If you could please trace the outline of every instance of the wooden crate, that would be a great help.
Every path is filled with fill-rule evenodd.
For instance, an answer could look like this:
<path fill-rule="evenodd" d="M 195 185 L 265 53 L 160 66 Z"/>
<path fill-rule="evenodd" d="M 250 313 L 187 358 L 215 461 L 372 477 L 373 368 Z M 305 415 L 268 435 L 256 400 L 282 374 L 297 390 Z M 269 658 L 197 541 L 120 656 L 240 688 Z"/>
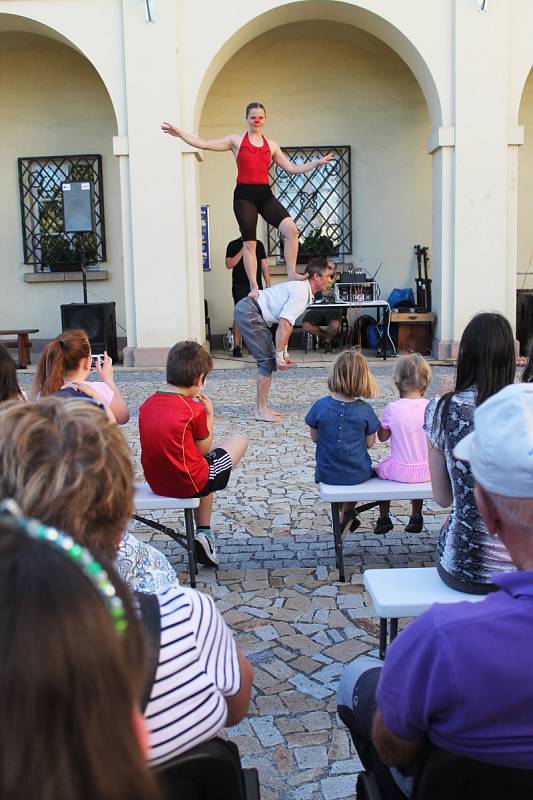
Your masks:
<path fill-rule="evenodd" d="M 433 324 L 435 320 L 435 314 L 431 312 L 420 313 L 414 312 L 405 312 L 391 312 L 390 318 L 390 322 L 398 325 L 398 340 L 397 349 L 399 353 L 417 352 L 426 355 L 431 354 Z"/>

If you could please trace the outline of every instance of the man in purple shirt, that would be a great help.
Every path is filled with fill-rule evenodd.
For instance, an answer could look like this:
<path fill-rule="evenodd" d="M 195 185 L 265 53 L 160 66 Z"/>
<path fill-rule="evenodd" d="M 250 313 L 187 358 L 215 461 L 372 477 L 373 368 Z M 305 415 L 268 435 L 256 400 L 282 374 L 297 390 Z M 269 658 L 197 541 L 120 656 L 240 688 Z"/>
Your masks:
<path fill-rule="evenodd" d="M 478 603 L 436 604 L 406 627 L 389 648 L 384 663 L 368 657 L 355 660 L 342 675 L 338 692 L 338 713 L 349 729 L 364 766 L 374 771 L 385 798 L 409 797 L 412 787 L 412 773 L 426 757 L 432 746 L 485 763 L 533 770 L 533 682 L 530 675 L 533 658 L 533 384 L 517 384 L 506 387 L 475 410 L 475 430 L 459 443 L 453 453 L 459 460 L 469 462 L 476 482 L 475 498 L 489 533 L 498 536 L 507 548 L 518 571 L 492 577 L 500 589 Z"/>

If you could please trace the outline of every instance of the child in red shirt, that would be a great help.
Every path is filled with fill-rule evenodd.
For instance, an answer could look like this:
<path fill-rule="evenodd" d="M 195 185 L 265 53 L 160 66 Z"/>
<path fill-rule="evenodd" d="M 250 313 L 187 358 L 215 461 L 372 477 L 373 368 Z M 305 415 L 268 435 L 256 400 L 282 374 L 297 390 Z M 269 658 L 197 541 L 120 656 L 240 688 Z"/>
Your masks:
<path fill-rule="evenodd" d="M 233 467 L 240 461 L 248 446 L 247 437 L 238 434 L 231 436 L 218 447 L 212 448 L 214 413 L 211 401 L 203 391 L 206 378 L 213 366 L 211 355 L 196 342 L 186 341 L 175 344 L 168 353 L 166 372 L 167 386 L 144 401 L 139 411 L 139 425 L 141 448 L 141 461 L 147 482 L 155 493 L 165 496 L 185 498 L 200 497 L 200 505 L 194 512 L 196 524 L 196 559 L 203 564 L 218 566 L 218 560 L 210 525 L 213 502 L 213 492 L 226 488 Z"/>

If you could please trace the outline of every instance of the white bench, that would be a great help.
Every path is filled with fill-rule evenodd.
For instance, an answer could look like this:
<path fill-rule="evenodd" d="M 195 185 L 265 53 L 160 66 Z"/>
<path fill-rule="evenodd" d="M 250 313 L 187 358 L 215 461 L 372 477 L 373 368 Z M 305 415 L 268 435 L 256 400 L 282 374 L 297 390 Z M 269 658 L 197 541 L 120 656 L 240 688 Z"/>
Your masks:
<path fill-rule="evenodd" d="M 197 572 L 196 556 L 194 538 L 194 526 L 193 509 L 199 506 L 199 498 L 179 498 L 156 495 L 146 483 L 135 484 L 134 511 L 173 510 L 184 510 L 186 535 L 180 534 L 174 529 L 150 519 L 134 514 L 133 518 L 156 530 L 166 534 L 187 550 L 188 556 L 190 583 L 192 587 L 196 586 L 195 576 Z"/>
<path fill-rule="evenodd" d="M 484 596 L 465 593 L 453 590 L 444 583 L 439 576 L 436 568 L 397 568 L 395 569 L 369 569 L 364 572 L 364 584 L 371 597 L 374 606 L 380 618 L 380 631 L 379 654 L 383 659 L 387 646 L 388 620 L 390 620 L 390 643 L 396 637 L 398 628 L 398 619 L 404 617 L 416 617 L 425 611 L 435 603 L 454 603 L 464 601 L 474 602 L 482 600 Z"/>
<path fill-rule="evenodd" d="M 345 502 L 365 503 L 357 511 L 364 511 L 370 509 L 382 501 L 409 500 L 420 499 L 425 500 L 433 498 L 431 482 L 417 483 L 403 483 L 372 478 L 361 484 L 353 486 L 336 486 L 323 483 L 319 483 L 319 493 L 322 500 L 331 503 L 333 532 L 339 578 L 341 582 L 345 581 L 343 546 L 340 528 L 340 514 L 341 504 Z"/>

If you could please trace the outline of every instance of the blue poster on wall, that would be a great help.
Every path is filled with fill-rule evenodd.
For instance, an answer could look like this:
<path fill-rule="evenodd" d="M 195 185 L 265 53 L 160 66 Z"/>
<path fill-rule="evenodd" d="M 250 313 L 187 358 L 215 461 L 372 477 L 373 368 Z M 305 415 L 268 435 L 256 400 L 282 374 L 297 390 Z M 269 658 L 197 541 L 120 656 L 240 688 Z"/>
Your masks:
<path fill-rule="evenodd" d="M 203 270 L 208 271 L 211 269 L 210 264 L 210 252 L 209 229 L 209 206 L 204 204 L 201 208 L 201 225 L 202 247 L 202 254 Z"/>

